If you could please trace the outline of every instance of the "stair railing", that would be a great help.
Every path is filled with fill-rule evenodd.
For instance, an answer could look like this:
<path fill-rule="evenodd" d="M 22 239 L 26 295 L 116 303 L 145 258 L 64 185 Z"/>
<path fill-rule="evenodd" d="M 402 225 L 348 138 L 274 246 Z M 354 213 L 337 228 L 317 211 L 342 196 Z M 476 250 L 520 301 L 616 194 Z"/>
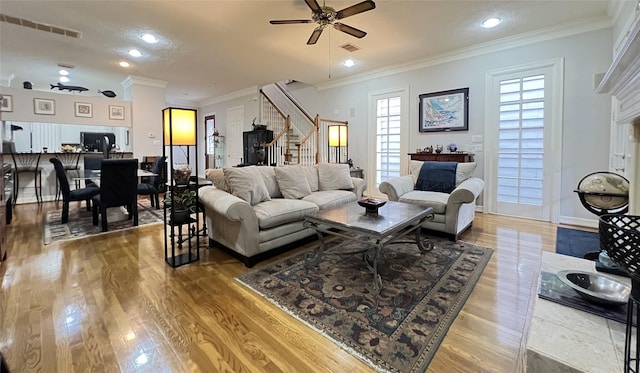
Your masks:
<path fill-rule="evenodd" d="M 279 83 L 264 86 L 260 91 L 261 103 L 261 123 L 266 124 L 274 133 L 274 140 L 265 146 L 268 164 L 282 165 L 291 164 L 312 165 L 320 163 L 323 159 L 327 159 L 328 148 L 321 146 L 321 138 L 327 138 L 328 126 L 332 124 L 348 125 L 348 122 L 321 118 L 317 115 L 312 119 L 293 99 Z M 291 151 L 292 146 L 296 146 L 297 150 L 294 155 Z M 293 110 L 294 114 L 283 114 L 289 110 Z M 288 105 L 282 102 L 289 102 Z"/>

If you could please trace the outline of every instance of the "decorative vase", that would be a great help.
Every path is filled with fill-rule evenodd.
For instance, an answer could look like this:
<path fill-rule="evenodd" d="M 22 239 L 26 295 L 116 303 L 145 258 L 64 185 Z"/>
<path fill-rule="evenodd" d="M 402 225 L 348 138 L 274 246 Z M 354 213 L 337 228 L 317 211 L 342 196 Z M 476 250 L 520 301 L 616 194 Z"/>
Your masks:
<path fill-rule="evenodd" d="M 191 170 L 187 165 L 186 167 L 176 168 L 174 168 L 173 173 L 173 178 L 178 185 L 186 185 L 188 182 L 189 178 L 191 174 Z"/>

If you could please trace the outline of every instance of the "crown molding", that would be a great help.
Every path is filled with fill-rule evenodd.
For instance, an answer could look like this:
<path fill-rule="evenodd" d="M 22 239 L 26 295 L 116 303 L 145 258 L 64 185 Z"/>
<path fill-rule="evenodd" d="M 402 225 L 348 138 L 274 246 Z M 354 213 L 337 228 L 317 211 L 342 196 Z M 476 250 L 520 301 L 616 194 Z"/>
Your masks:
<path fill-rule="evenodd" d="M 121 84 L 126 90 L 135 84 L 147 86 L 158 88 L 166 88 L 168 83 L 165 81 L 157 80 L 149 78 L 142 77 L 140 76 L 130 75 L 121 82 Z"/>
<path fill-rule="evenodd" d="M 323 90 L 361 82 L 433 66 L 454 61 L 501 51 L 532 44 L 611 27 L 613 21 L 608 17 L 600 17 L 588 21 L 572 23 L 508 37 L 445 53 L 435 57 L 414 61 L 400 65 L 391 66 L 341 79 L 334 80 L 329 82 L 317 84 L 317 90 Z"/>
<path fill-rule="evenodd" d="M 259 86 L 253 86 L 248 88 L 247 88 L 233 92 L 224 95 L 209 99 L 204 100 L 199 102 L 197 106 L 202 107 L 232 100 L 248 96 L 249 95 L 256 95 L 259 91 Z"/>

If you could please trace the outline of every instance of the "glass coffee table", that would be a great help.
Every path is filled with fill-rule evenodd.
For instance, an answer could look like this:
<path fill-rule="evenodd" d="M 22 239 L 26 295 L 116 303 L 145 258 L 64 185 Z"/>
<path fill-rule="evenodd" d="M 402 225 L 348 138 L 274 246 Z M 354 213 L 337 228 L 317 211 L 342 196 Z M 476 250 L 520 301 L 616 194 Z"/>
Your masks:
<path fill-rule="evenodd" d="M 325 237 L 329 235 L 343 238 L 344 240 L 331 248 L 340 254 L 349 255 L 363 253 L 363 258 L 368 268 L 372 272 L 375 290 L 379 292 L 382 286 L 382 282 L 377 269 L 377 260 L 380 253 L 386 246 L 393 243 L 408 242 L 416 243 L 417 247 L 423 252 L 429 252 L 433 247 L 433 243 L 429 240 L 421 237 L 421 226 L 423 222 L 433 219 L 432 208 L 418 206 L 401 202 L 387 201 L 385 205 L 379 208 L 377 215 L 367 214 L 364 207 L 359 206 L 356 202 L 342 206 L 320 211 L 305 217 L 304 226 L 315 230 L 320 243 L 308 253 L 305 259 L 305 266 L 309 268 L 317 265 L 320 261 L 327 245 Z M 340 252 L 343 246 L 354 241 L 362 244 L 362 250 Z M 413 239 L 408 239 L 408 235 L 413 234 Z"/>

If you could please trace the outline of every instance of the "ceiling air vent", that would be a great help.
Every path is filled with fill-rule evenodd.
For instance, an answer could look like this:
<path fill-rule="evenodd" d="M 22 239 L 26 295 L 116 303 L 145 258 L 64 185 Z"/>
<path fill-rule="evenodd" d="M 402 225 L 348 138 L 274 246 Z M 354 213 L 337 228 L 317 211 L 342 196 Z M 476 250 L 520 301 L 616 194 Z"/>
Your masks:
<path fill-rule="evenodd" d="M 9 23 L 51 33 L 74 38 L 79 38 L 83 35 L 81 32 L 57 26 L 49 25 L 21 18 L 11 16 L 4 14 L 0 14 L 0 21 Z"/>
<path fill-rule="evenodd" d="M 346 43 L 348 44 L 341 45 L 340 47 L 350 52 L 354 52 L 358 50 L 360 50 L 360 48 L 350 43 Z"/>

